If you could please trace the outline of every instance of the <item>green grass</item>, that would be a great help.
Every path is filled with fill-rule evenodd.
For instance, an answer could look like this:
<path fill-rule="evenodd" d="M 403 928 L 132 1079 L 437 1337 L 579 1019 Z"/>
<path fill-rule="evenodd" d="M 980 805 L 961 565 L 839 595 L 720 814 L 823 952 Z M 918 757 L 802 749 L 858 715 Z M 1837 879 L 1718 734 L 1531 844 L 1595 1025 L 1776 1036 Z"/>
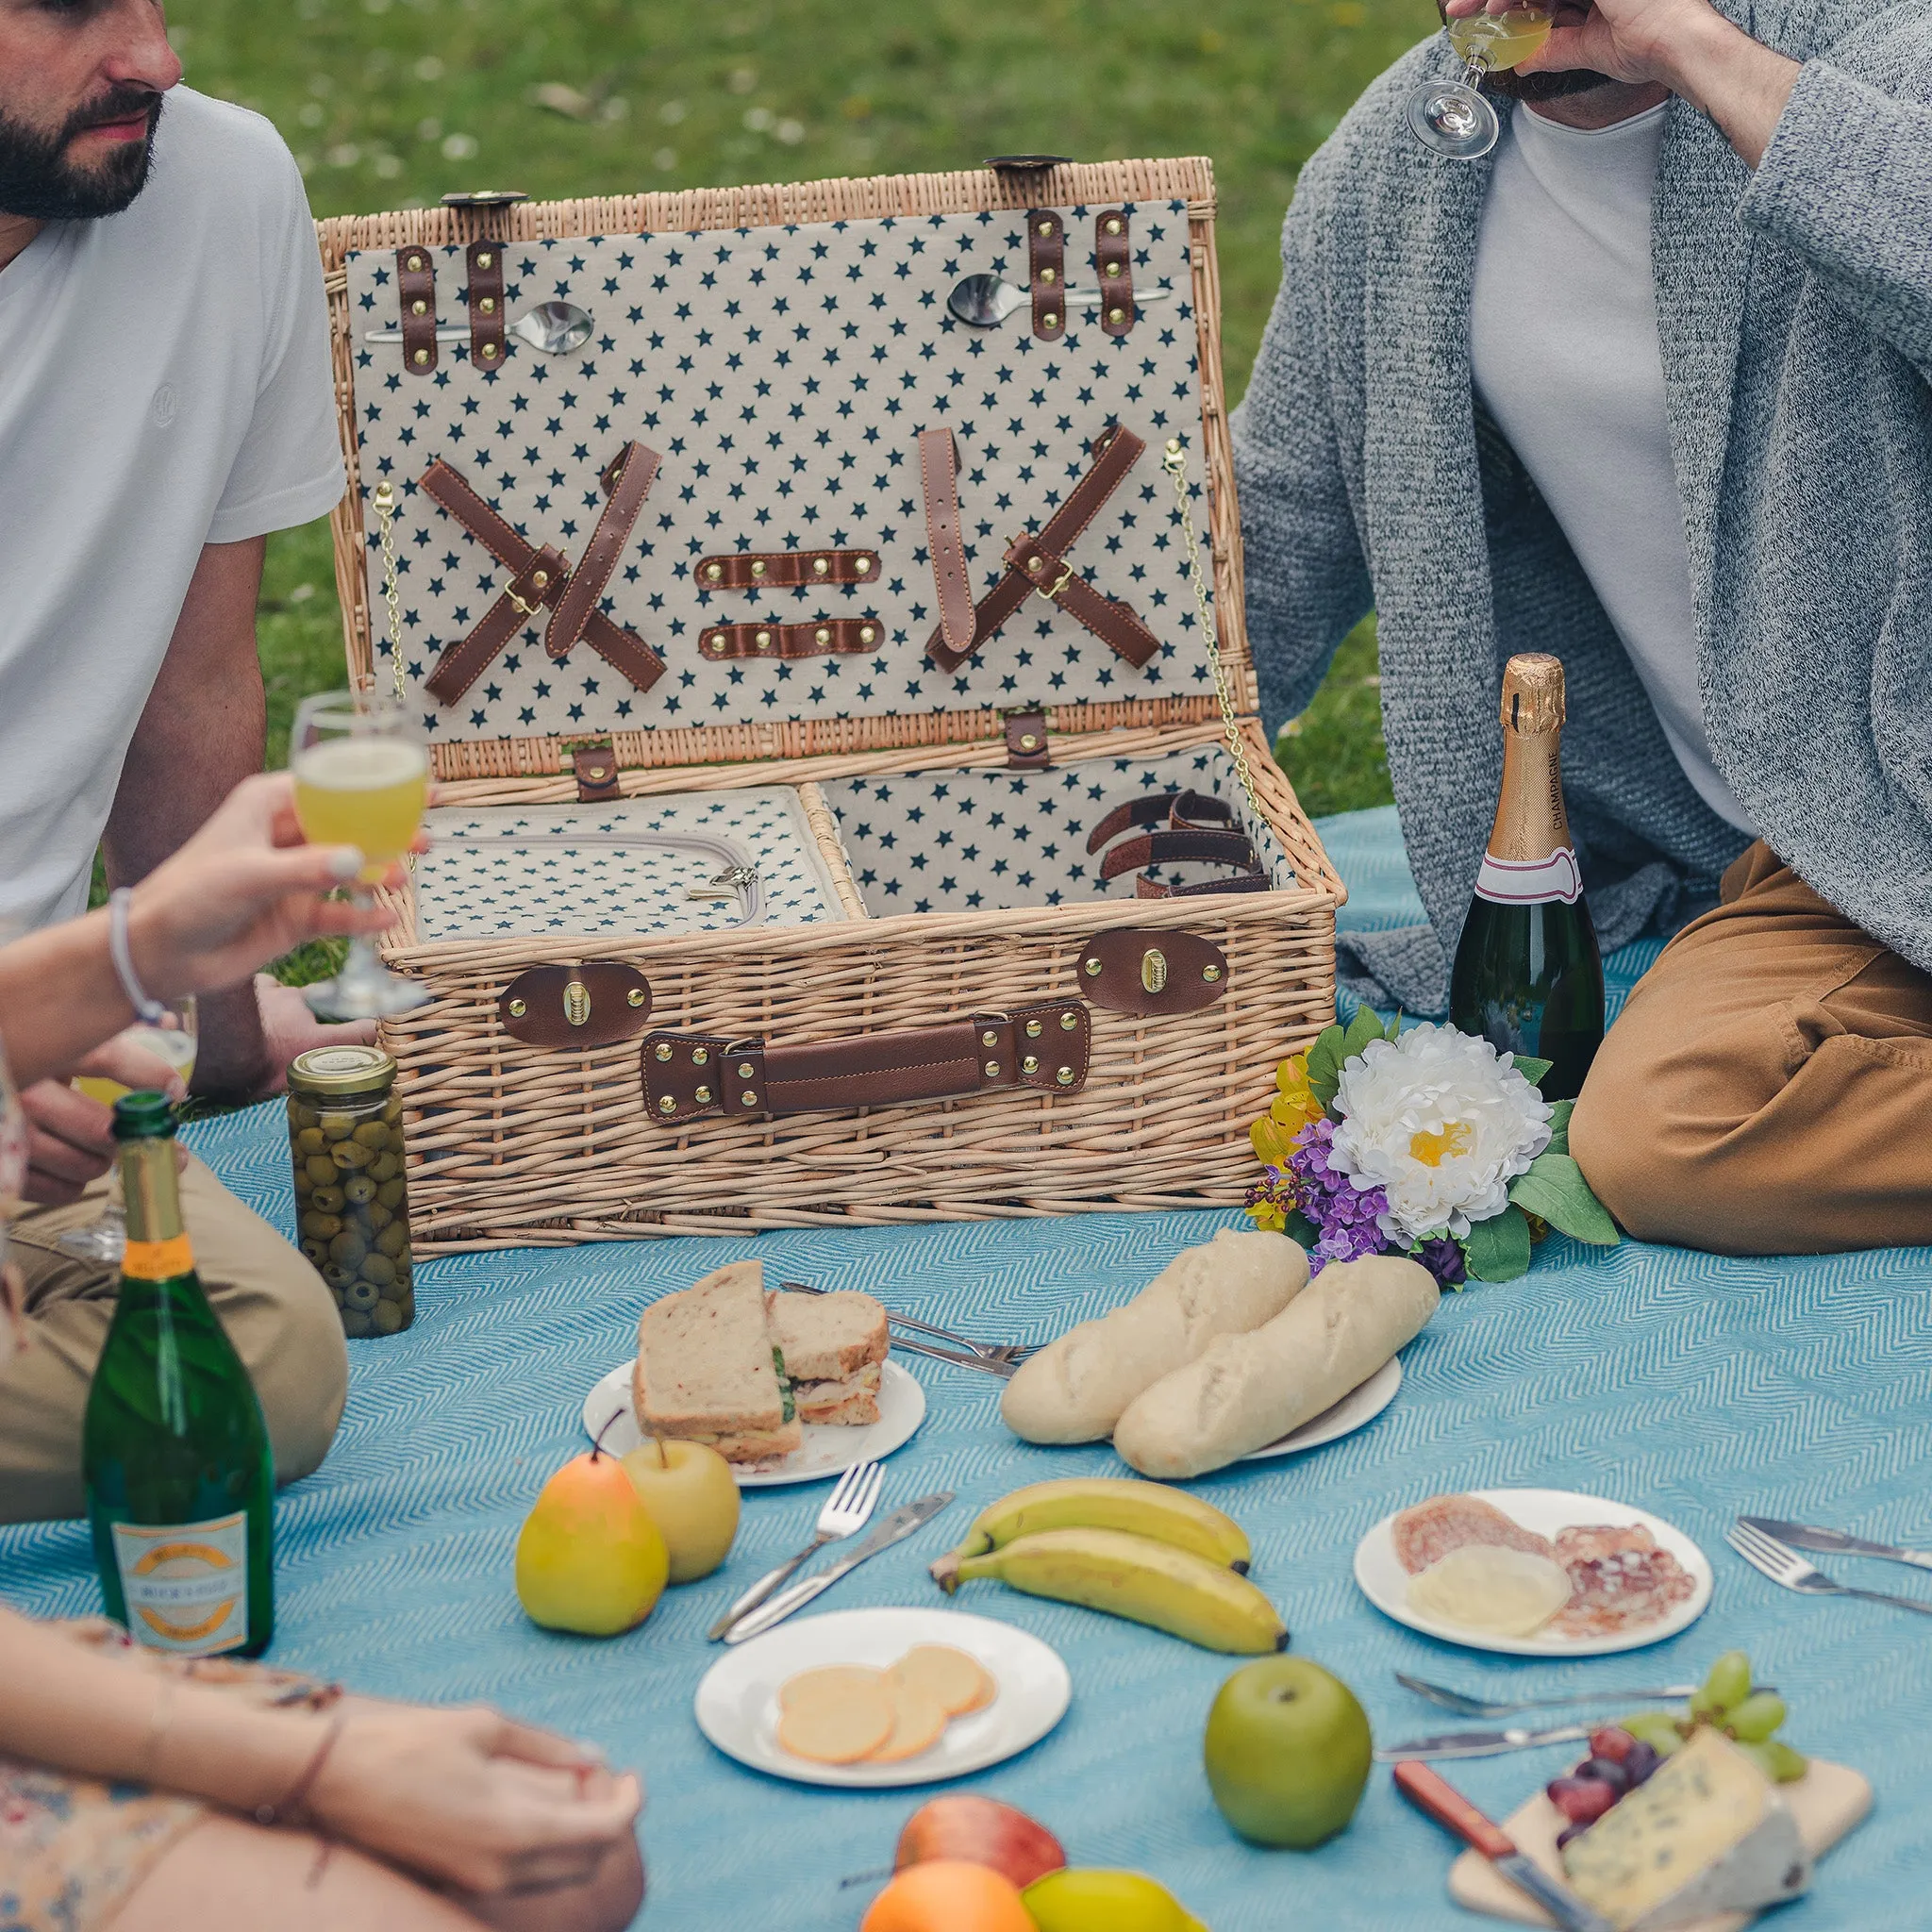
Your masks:
<path fill-rule="evenodd" d="M 319 216 L 428 203 L 450 190 L 507 184 L 540 197 L 958 167 L 992 153 L 1050 150 L 1086 158 L 1208 152 L 1217 166 L 1225 358 L 1231 391 L 1242 388 L 1278 278 L 1277 230 L 1299 167 L 1371 76 L 1438 24 L 1430 0 L 174 0 L 171 27 L 192 85 L 267 113 L 299 158 Z M 271 543 L 259 630 L 269 697 L 271 762 L 281 763 L 296 700 L 342 682 L 341 646 L 325 524 L 277 536 Z M 1280 755 L 1311 812 L 1384 803 L 1390 795 L 1375 697 L 1373 629 L 1363 627 Z"/>

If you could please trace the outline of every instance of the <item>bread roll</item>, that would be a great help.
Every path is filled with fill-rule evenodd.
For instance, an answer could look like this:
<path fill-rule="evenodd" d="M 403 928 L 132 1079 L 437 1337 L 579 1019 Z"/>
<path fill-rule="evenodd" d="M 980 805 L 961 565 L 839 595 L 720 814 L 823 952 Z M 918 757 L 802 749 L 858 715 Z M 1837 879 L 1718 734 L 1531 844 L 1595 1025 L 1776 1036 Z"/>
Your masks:
<path fill-rule="evenodd" d="M 1113 1435 L 1116 1450 L 1130 1466 L 1149 1476 L 1166 1479 L 1190 1477 L 1218 1469 L 1275 1441 L 1318 1415 L 1371 1376 L 1426 1324 L 1441 1300 L 1437 1282 L 1426 1269 L 1404 1257 L 1381 1256 L 1328 1265 L 1287 1308 L 1252 1334 L 1222 1337 L 1194 1360 L 1154 1382 L 1121 1416 Z"/>
<path fill-rule="evenodd" d="M 1309 1281 L 1307 1255 L 1282 1235 L 1225 1228 L 1209 1243 L 1184 1251 L 1129 1303 L 1103 1318 L 1077 1325 L 1025 1361 L 1008 1382 L 1001 1406 L 1002 1418 L 1022 1439 L 1038 1443 L 1084 1442 L 1107 1438 L 1130 1402 L 1177 1365 L 1191 1362 L 1218 1338 L 1253 1329 L 1278 1314 Z"/>

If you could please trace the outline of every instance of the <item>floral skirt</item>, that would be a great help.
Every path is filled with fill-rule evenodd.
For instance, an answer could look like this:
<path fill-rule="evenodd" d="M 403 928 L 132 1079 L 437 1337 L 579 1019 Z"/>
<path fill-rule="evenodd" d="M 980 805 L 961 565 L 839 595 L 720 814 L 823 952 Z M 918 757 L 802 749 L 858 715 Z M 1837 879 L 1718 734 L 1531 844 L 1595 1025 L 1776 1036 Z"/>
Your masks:
<path fill-rule="evenodd" d="M 204 1803 L 130 1784 L 110 1785 L 0 1757 L 0 1932 L 103 1932 L 163 1853 L 208 1814 Z M 128 1667 L 175 1675 L 264 1706 L 323 1708 L 339 1694 L 335 1688 L 293 1674 L 222 1658 L 180 1659 L 136 1645 L 119 1627 L 100 1618 L 53 1626 L 74 1641 L 125 1659 Z"/>

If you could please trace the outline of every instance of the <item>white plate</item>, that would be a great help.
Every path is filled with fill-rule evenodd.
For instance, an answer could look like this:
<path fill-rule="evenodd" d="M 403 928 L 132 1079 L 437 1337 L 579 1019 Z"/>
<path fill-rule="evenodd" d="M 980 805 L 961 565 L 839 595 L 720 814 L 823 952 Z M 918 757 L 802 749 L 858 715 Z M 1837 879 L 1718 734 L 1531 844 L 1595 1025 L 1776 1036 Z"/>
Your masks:
<path fill-rule="evenodd" d="M 1394 1514 L 1382 1520 L 1362 1539 L 1356 1551 L 1353 1570 L 1358 1586 L 1375 1607 L 1392 1619 L 1426 1635 L 1469 1648 L 1526 1657 L 1579 1657 L 1603 1655 L 1646 1647 L 1684 1630 L 1702 1614 L 1709 1602 L 1713 1581 L 1711 1567 L 1700 1547 L 1669 1522 L 1634 1507 L 1581 1493 L 1548 1490 L 1516 1489 L 1467 1492 L 1496 1507 L 1524 1528 L 1547 1536 L 1571 1525 L 1643 1526 L 1693 1579 L 1693 1593 L 1663 1617 L 1614 1636 L 1571 1641 L 1539 1635 L 1524 1639 L 1481 1633 L 1418 1614 L 1407 1604 L 1408 1578 L 1396 1555 L 1391 1535 Z"/>
<path fill-rule="evenodd" d="M 944 1781 L 984 1769 L 1023 1752 L 1055 1727 L 1070 1703 L 1071 1677 L 1059 1655 L 1039 1639 L 1004 1623 L 947 1609 L 871 1608 L 795 1618 L 729 1652 L 708 1671 L 695 1694 L 695 1717 L 702 1733 L 721 1751 L 752 1768 L 797 1782 L 848 1788 L 886 1788 Z M 891 1764 L 826 1765 L 791 1756 L 777 1744 L 778 1690 L 802 1671 L 838 1663 L 887 1667 L 917 1644 L 945 1644 L 972 1654 L 996 1680 L 999 1694 L 989 1707 L 954 1720 L 932 1748 L 915 1757 Z"/>
<path fill-rule="evenodd" d="M 767 1470 L 732 1465 L 740 1488 L 777 1486 L 817 1481 L 834 1476 L 861 1461 L 882 1459 L 910 1441 L 924 1417 L 925 1399 L 922 1385 L 908 1372 L 889 1360 L 883 1365 L 878 1400 L 880 1422 L 865 1427 L 804 1424 L 802 1446 Z M 615 1417 L 604 1442 L 608 1452 L 621 1456 L 642 1442 L 632 1405 L 632 1363 L 626 1362 L 601 1378 L 584 1400 L 583 1425 L 592 1440 Z"/>
<path fill-rule="evenodd" d="M 1332 1407 L 1276 1441 L 1248 1454 L 1239 1460 L 1251 1461 L 1290 1456 L 1336 1441 L 1367 1424 L 1391 1405 L 1402 1382 L 1400 1361 L 1392 1357 L 1381 1369 Z"/>

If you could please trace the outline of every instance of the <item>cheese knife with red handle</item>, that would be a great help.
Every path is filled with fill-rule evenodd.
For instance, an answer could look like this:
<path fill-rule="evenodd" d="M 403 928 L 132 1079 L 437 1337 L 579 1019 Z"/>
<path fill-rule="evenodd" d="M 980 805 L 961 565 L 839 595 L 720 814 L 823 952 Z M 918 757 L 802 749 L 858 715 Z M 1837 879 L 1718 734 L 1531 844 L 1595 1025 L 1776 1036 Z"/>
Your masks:
<path fill-rule="evenodd" d="M 1543 1907 L 1566 1932 L 1616 1932 L 1611 1923 L 1521 1853 L 1507 1835 L 1437 1773 L 1418 1760 L 1399 1762 L 1392 1773 L 1398 1790 L 1421 1810 L 1462 1840 L 1493 1865 L 1500 1874 Z"/>

